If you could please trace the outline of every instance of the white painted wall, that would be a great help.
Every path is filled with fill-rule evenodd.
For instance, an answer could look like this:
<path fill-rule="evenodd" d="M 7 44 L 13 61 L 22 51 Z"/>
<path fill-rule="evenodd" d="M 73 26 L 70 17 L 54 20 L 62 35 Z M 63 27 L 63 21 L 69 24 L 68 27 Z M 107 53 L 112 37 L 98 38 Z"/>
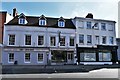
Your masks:
<path fill-rule="evenodd" d="M 6 16 L 6 23 L 7 23 L 11 20 L 13 19 L 13 15 L 12 17 L 11 15 L 7 13 Z"/>
<path fill-rule="evenodd" d="M 4 37 L 4 44 L 5 46 L 9 46 L 9 34 L 15 34 L 15 40 L 16 38 L 15 43 L 16 44 L 12 46 L 28 46 L 26 45 L 25 44 L 25 36 L 26 34 L 30 34 L 32 39 L 31 43 L 32 42 L 30 46 L 34 47 L 38 46 L 37 43 L 38 42 L 37 40 L 37 36 L 40 35 L 44 35 L 44 44 L 43 46 L 39 46 L 40 47 L 50 47 L 50 36 L 56 36 L 56 48 L 57 46 L 59 37 L 58 37 L 59 35 L 58 34 L 59 30 L 61 32 L 61 36 L 65 36 L 66 38 L 66 43 L 65 41 L 66 45 L 63 47 L 65 47 L 75 48 L 75 46 L 71 47 L 70 45 L 69 47 L 69 38 L 70 36 L 74 36 L 75 38 L 75 29 L 69 29 L 55 28 L 38 27 L 32 26 L 33 27 L 28 26 L 30 27 L 26 26 L 19 26 L 17 25 L 13 26 L 9 25 L 5 25 L 4 34 L 5 32 Z"/>
<path fill-rule="evenodd" d="M 76 30 L 77 38 L 76 36 L 77 40 L 77 43 L 79 47 L 92 47 L 92 46 L 96 47 L 95 42 L 96 44 L 95 36 L 97 36 L 98 35 L 100 40 L 98 41 L 100 41 L 100 45 L 116 45 L 116 35 L 115 31 L 116 33 L 115 28 L 115 23 L 113 21 L 109 21 L 103 20 L 104 21 L 100 20 L 98 20 L 83 18 L 76 18 L 78 19 L 73 19 L 74 23 L 75 24 L 77 29 Z M 91 29 L 87 29 L 87 25 L 86 25 L 88 20 L 89 21 L 92 23 L 92 26 L 97 22 L 99 26 L 99 30 Z M 84 34 L 84 44 L 83 45 L 79 44 L 79 34 Z M 92 35 L 92 45 L 88 45 L 87 42 L 87 35 Z M 101 23 L 106 23 L 106 29 L 107 27 L 106 31 L 101 30 Z M 106 40 L 107 43 L 106 44 L 102 44 L 102 36 L 106 36 L 107 38 L 107 42 Z M 109 39 L 110 35 L 112 37 L 114 37 L 114 43 L 112 44 L 109 43 Z M 109 31 L 110 27 L 109 24 L 113 24 L 113 25 L 112 28 L 113 26 L 113 31 Z M 81 25 L 83 25 L 83 28 L 80 28 Z M 83 21 L 83 24 L 79 23 L 82 21 Z"/>

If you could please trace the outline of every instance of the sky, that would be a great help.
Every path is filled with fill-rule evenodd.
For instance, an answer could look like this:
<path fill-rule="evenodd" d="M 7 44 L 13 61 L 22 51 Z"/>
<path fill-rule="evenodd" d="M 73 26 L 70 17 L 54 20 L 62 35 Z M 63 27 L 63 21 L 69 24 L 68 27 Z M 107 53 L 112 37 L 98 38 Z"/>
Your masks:
<path fill-rule="evenodd" d="M 1 11 L 6 11 L 11 14 L 12 14 L 12 10 L 13 8 L 17 8 L 18 14 L 23 13 L 28 16 L 28 15 L 35 16 L 41 16 L 42 14 L 48 17 L 59 17 L 63 16 L 65 18 L 74 18 L 75 16 L 78 17 L 85 17 L 88 13 L 92 13 L 95 19 L 102 19 L 109 20 L 113 20 L 117 22 L 118 22 L 118 1 L 112 0 L 106 1 L 108 0 L 101 0 L 101 2 L 91 1 L 91 2 L 86 0 L 80 1 L 78 1 L 72 0 L 68 2 L 69 1 L 62 2 L 64 1 L 60 2 L 54 2 L 56 1 L 51 2 L 46 1 L 48 0 L 43 0 L 47 2 L 40 1 L 32 2 L 33 0 L 29 2 L 16 2 L 18 1 L 14 2 L 15 1 L 8 2 L 5 0 L 3 1 L 1 2 L 3 3 L 0 3 L 1 6 L 0 11 L 3 10 Z M 116 31 L 118 32 L 118 23 L 116 23 Z M 116 34 L 118 35 L 118 33 Z"/>

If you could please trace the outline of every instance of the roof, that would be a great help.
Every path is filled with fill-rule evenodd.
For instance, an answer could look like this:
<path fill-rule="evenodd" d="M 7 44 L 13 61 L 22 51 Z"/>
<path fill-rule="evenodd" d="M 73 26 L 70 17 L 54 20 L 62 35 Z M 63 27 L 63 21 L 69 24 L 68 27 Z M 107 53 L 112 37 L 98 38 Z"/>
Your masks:
<path fill-rule="evenodd" d="M 65 28 L 72 29 L 76 29 L 76 28 L 71 19 L 64 19 L 65 21 L 65 27 L 58 27 L 58 22 L 59 18 L 46 17 L 45 16 L 47 25 L 43 26 L 44 25 L 39 25 L 39 18 L 41 17 L 33 16 L 26 16 L 26 19 L 28 23 L 26 24 L 22 24 L 23 27 L 24 26 L 39 27 L 44 27 L 57 28 Z M 14 17 L 11 21 L 4 25 L 22 25 L 20 24 L 18 24 L 19 16 L 15 16 L 17 17 Z"/>
<path fill-rule="evenodd" d="M 111 20 L 99 19 L 86 18 L 82 17 L 76 17 L 73 19 L 89 19 L 97 21 L 101 21 L 112 22 L 116 23 L 116 21 Z"/>

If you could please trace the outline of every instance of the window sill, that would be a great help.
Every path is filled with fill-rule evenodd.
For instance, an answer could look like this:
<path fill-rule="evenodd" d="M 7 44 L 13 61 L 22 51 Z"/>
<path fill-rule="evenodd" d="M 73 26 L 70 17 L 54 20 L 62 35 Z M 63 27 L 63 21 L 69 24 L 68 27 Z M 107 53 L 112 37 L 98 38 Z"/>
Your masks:
<path fill-rule="evenodd" d="M 43 63 L 43 61 L 39 61 L 36 63 Z"/>
<path fill-rule="evenodd" d="M 9 62 L 7 63 L 11 63 L 11 64 L 15 62 Z"/>
<path fill-rule="evenodd" d="M 25 61 L 27 62 L 23 62 L 26 63 L 31 63 L 29 62 Z"/>
<path fill-rule="evenodd" d="M 84 45 L 84 43 L 79 43 L 79 45 Z"/>

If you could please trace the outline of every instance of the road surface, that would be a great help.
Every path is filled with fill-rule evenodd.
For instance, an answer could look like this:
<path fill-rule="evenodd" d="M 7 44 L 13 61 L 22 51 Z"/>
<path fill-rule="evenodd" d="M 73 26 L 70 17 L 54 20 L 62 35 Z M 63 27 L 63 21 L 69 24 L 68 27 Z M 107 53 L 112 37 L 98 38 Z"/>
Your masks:
<path fill-rule="evenodd" d="M 46 74 L 4 74 L 3 73 L 2 78 L 118 78 L 119 72 L 119 70 L 117 69 L 109 69 L 103 68 L 103 69 L 91 71 L 87 73 L 60 73 Z"/>

